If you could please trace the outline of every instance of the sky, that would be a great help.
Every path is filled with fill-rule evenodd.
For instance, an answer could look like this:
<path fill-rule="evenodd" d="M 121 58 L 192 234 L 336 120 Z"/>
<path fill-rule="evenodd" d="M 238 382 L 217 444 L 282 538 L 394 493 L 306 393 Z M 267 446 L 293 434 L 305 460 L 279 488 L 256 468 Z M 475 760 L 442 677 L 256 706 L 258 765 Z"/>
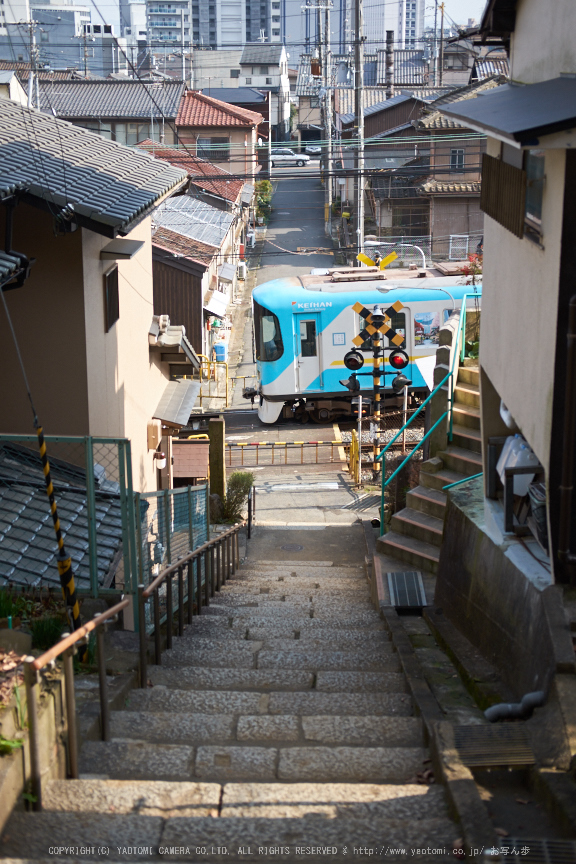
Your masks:
<path fill-rule="evenodd" d="M 456 23 L 465 24 L 469 18 L 475 18 L 479 20 L 486 4 L 485 0 L 445 0 L 445 11 Z M 427 16 L 433 15 L 433 8 L 434 4 L 431 0 L 427 0 L 426 4 L 427 12 Z M 430 10 L 427 9 L 430 5 Z"/>

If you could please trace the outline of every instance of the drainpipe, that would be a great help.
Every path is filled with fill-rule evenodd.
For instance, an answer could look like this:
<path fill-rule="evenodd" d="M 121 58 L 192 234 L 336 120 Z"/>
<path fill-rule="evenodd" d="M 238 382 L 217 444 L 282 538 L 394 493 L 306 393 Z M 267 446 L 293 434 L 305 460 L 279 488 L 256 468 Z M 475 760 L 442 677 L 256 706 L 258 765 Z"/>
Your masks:
<path fill-rule="evenodd" d="M 571 528 L 574 467 L 574 454 L 576 427 L 576 294 L 569 301 L 569 316 L 567 340 L 567 351 L 564 430 L 561 482 L 559 487 L 560 497 L 560 504 L 558 558 L 561 562 L 571 565 L 576 564 L 576 554 L 570 550 L 570 532 Z"/>

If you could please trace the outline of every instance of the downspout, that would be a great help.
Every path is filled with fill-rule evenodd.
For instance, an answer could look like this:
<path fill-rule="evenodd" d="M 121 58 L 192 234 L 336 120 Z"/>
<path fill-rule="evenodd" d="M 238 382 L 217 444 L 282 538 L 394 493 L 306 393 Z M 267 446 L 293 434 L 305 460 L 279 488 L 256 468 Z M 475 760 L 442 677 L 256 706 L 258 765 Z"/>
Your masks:
<path fill-rule="evenodd" d="M 567 339 L 565 410 L 561 483 L 559 487 L 560 501 L 558 552 L 558 559 L 563 563 L 571 565 L 576 564 L 576 554 L 570 550 L 570 534 L 572 514 L 573 481 L 574 471 L 574 454 L 576 427 L 576 295 L 572 295 L 569 304 L 569 317 Z"/>

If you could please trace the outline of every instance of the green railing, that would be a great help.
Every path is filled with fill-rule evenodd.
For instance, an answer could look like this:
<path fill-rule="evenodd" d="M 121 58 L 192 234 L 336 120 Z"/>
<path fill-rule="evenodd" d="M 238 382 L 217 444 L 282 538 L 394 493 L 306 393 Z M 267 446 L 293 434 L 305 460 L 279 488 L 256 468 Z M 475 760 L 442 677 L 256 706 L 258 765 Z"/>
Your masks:
<path fill-rule="evenodd" d="M 481 291 L 475 291 L 464 295 L 460 311 L 459 321 L 454 343 L 455 347 L 450 370 L 442 380 L 432 391 L 420 407 L 382 450 L 376 461 L 382 461 L 381 475 L 382 481 L 380 513 L 380 531 L 381 535 L 385 533 L 384 511 L 385 490 L 419 449 L 443 421 L 448 417 L 449 426 L 448 433 L 448 440 L 452 442 L 453 432 L 453 412 L 455 383 L 454 374 L 458 366 L 457 361 L 464 361 L 465 351 L 466 317 L 466 304 L 469 299 L 481 297 Z M 403 461 L 387 479 L 385 476 L 385 461 L 386 453 L 400 437 L 437 393 L 445 386 L 450 381 L 448 399 L 449 407 L 427 432 Z M 461 338 L 461 348 L 459 348 Z"/>

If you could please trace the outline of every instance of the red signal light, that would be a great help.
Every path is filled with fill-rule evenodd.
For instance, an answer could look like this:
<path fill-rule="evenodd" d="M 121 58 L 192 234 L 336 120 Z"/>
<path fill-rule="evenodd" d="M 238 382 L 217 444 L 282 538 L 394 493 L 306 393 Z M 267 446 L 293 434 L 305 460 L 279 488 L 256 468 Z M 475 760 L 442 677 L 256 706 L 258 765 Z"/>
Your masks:
<path fill-rule="evenodd" d="M 364 357 L 360 352 L 355 350 L 350 350 L 344 357 L 344 364 L 346 368 L 352 371 L 357 371 L 363 367 L 364 363 Z"/>
<path fill-rule="evenodd" d="M 404 369 L 409 363 L 409 358 L 406 352 L 400 349 L 396 349 L 389 354 L 388 361 L 391 368 L 398 371 Z"/>

